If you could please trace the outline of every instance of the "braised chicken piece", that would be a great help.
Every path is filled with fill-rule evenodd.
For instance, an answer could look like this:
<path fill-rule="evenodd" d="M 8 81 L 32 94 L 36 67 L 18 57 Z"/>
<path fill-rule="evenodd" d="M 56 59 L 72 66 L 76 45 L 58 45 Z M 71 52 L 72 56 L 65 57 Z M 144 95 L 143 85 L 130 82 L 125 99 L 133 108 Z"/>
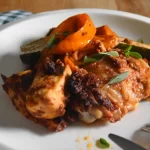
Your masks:
<path fill-rule="evenodd" d="M 66 66 L 58 60 L 56 63 L 56 64 L 52 61 L 47 58 L 48 59 L 46 62 L 45 67 L 44 69 L 37 72 L 34 79 L 32 84 L 28 91 L 28 93 L 26 97 L 26 106 L 28 111 L 34 116 L 38 118 L 48 119 L 52 119 L 61 116 L 63 116 L 65 112 L 65 110 L 67 99 L 64 88 L 66 82 L 66 78 L 70 76 L 71 75 L 71 71 L 68 65 Z M 56 74 L 60 73 L 59 74 L 59 75 Z"/>
<path fill-rule="evenodd" d="M 102 59 L 94 63 L 89 64 L 83 67 L 85 70 L 81 69 L 73 73 L 68 83 L 69 91 L 70 89 L 71 97 L 70 104 L 74 110 L 78 112 L 80 119 L 85 122 L 90 123 L 98 119 L 103 118 L 107 118 L 111 122 L 115 122 L 121 119 L 126 113 L 135 109 L 139 103 L 139 101 L 145 99 L 150 96 L 150 69 L 148 64 L 144 60 L 140 59 L 136 59 L 131 57 L 127 58 L 123 56 L 117 57 L 107 56 Z M 111 79 L 122 73 L 127 72 L 128 70 L 129 74 L 127 78 L 120 82 L 112 84 L 108 84 Z"/>
<path fill-rule="evenodd" d="M 48 58 L 46 58 L 46 62 L 44 66 L 43 70 L 37 71 L 37 73 L 33 73 L 33 71 L 29 70 L 24 71 L 17 74 L 13 74 L 12 76 L 8 78 L 3 75 L 2 76 L 4 82 L 3 87 L 5 91 L 9 96 L 16 108 L 18 110 L 27 118 L 48 128 L 49 129 L 57 131 L 63 130 L 67 125 L 69 120 L 73 122 L 74 118 L 72 114 L 67 112 L 65 113 L 66 109 L 68 110 L 66 107 L 67 98 L 65 94 L 64 85 L 65 87 L 66 78 L 70 76 L 71 75 L 71 71 L 69 67 L 70 66 L 64 66 L 64 65 L 59 59 L 55 62 L 54 62 Z"/>
<path fill-rule="evenodd" d="M 68 123 L 67 122 L 64 118 L 60 117 L 58 117 L 54 119 L 39 119 L 35 117 L 29 113 L 26 107 L 26 92 L 31 84 L 34 76 L 32 71 L 30 70 L 26 70 L 28 71 L 21 72 L 17 74 L 15 74 L 8 78 L 3 75 L 2 76 L 4 83 L 3 88 L 5 91 L 9 96 L 12 101 L 12 102 L 18 111 L 20 111 L 23 115 L 25 117 L 28 119 L 29 119 L 36 123 L 40 124 L 44 126 L 50 130 L 58 131 L 62 130 L 66 127 Z"/>

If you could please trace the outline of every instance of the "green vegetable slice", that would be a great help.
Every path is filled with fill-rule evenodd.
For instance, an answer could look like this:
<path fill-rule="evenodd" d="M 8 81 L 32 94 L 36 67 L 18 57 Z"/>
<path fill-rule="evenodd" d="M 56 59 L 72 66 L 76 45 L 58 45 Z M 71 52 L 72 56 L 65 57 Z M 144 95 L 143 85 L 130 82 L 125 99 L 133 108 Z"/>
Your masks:
<path fill-rule="evenodd" d="M 100 145 L 104 148 L 109 148 L 110 146 L 110 145 L 104 138 L 100 138 L 99 143 L 100 141 Z"/>
<path fill-rule="evenodd" d="M 150 60 L 150 45 L 146 44 L 138 43 L 140 45 L 132 45 L 132 52 L 137 52 L 143 57 L 141 58 L 145 58 L 149 60 Z M 130 45 L 125 43 L 121 43 L 116 47 L 122 49 L 123 51 Z"/>

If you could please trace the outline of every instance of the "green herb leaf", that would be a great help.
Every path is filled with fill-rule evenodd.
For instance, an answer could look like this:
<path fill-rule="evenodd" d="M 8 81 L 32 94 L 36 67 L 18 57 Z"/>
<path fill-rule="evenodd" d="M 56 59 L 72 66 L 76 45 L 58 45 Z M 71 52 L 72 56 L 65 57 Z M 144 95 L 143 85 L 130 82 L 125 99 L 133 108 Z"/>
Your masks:
<path fill-rule="evenodd" d="M 138 58 L 142 58 L 141 54 L 140 54 L 137 52 L 131 52 L 129 53 L 131 57 Z"/>
<path fill-rule="evenodd" d="M 62 35 L 67 36 L 71 33 L 68 31 L 64 31 L 62 34 Z"/>
<path fill-rule="evenodd" d="M 132 50 L 132 45 L 130 45 L 123 51 L 128 52 L 130 52 L 131 48 Z"/>
<path fill-rule="evenodd" d="M 128 58 L 130 55 L 130 50 L 132 49 L 132 45 L 129 45 L 124 51 L 125 56 Z"/>
<path fill-rule="evenodd" d="M 128 59 L 129 55 L 129 52 L 125 52 L 125 55 Z"/>
<path fill-rule="evenodd" d="M 108 83 L 109 84 L 114 84 L 122 81 L 127 78 L 128 74 L 129 76 L 129 71 L 125 71 L 127 72 L 124 72 L 111 79 Z"/>
<path fill-rule="evenodd" d="M 104 148 L 109 148 L 110 146 L 110 145 L 104 138 L 100 138 L 99 143 L 100 141 L 100 145 Z"/>
<path fill-rule="evenodd" d="M 62 32 L 64 33 L 56 33 L 52 35 L 52 36 L 47 43 L 47 47 L 51 48 L 54 44 L 56 37 L 57 36 L 61 35 L 66 36 L 67 36 L 71 33 L 67 31 Z"/>
<path fill-rule="evenodd" d="M 118 57 L 119 55 L 117 51 L 112 51 L 110 52 L 101 52 L 97 54 L 92 55 L 89 57 L 85 56 L 84 61 L 82 64 L 87 64 L 88 63 L 95 62 L 103 58 L 105 55 L 114 56 Z"/>
<path fill-rule="evenodd" d="M 92 55 L 91 58 L 95 58 L 95 59 L 99 60 L 105 56 L 106 55 L 119 57 L 119 53 L 116 51 L 112 51 L 110 52 L 100 52 L 97 54 Z"/>
<path fill-rule="evenodd" d="M 47 43 L 47 47 L 51 48 L 53 45 L 55 39 L 57 35 L 58 34 L 53 34 L 50 39 L 49 39 Z"/>
<path fill-rule="evenodd" d="M 85 64 L 97 61 L 97 59 L 92 58 L 85 56 L 84 58 L 84 62 L 83 63 Z"/>
<path fill-rule="evenodd" d="M 71 33 L 69 31 L 65 31 L 62 33 L 55 33 L 56 36 L 63 35 L 63 36 L 67 36 Z"/>
<path fill-rule="evenodd" d="M 108 52 L 99 52 L 99 54 L 104 55 L 114 56 L 119 57 L 119 53 L 116 51 L 112 51 Z"/>
<path fill-rule="evenodd" d="M 137 52 L 133 52 L 131 51 L 132 47 L 132 45 L 131 45 L 127 47 L 124 51 L 125 56 L 128 58 L 130 56 L 136 58 L 142 58 L 141 54 L 140 54 Z"/>

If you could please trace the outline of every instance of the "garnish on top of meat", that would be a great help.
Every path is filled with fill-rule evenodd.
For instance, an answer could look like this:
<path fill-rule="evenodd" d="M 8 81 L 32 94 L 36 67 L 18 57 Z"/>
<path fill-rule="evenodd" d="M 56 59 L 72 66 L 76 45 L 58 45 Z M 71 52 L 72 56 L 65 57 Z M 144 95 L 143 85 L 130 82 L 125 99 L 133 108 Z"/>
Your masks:
<path fill-rule="evenodd" d="M 135 109 L 139 103 L 139 101 L 148 98 L 150 95 L 150 69 L 148 65 L 144 60 L 140 59 L 136 59 L 131 57 L 127 58 L 123 56 L 117 57 L 109 56 L 105 56 L 104 58 L 96 62 L 91 63 L 84 66 L 85 70 L 81 69 L 79 71 L 73 72 L 71 77 L 68 83 L 69 89 L 71 96 L 70 104 L 75 111 L 79 112 L 81 120 L 87 122 L 92 122 L 102 117 L 107 119 L 111 122 L 115 122 L 121 119 L 126 113 Z M 127 78 L 120 82 L 112 84 L 109 84 L 109 81 L 120 74 L 129 71 Z M 91 112 L 91 108 L 95 113 Z M 88 120 L 87 118 L 88 115 Z"/>

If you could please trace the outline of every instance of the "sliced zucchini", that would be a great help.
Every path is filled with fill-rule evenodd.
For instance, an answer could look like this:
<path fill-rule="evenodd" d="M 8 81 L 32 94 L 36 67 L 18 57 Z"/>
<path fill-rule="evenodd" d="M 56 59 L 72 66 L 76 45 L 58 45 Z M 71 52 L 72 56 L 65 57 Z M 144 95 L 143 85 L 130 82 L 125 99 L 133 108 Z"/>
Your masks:
<path fill-rule="evenodd" d="M 39 51 L 35 52 L 34 52 L 22 54 L 21 53 L 20 58 L 23 64 L 27 65 L 31 68 L 36 64 L 39 59 L 41 55 L 41 52 Z"/>
<path fill-rule="evenodd" d="M 148 44 L 146 44 L 142 43 L 127 39 L 123 38 L 119 38 L 122 39 L 119 41 L 122 41 L 118 44 L 117 48 L 123 49 L 123 50 L 127 48 L 128 46 L 132 45 L 132 50 L 131 51 L 137 52 L 141 54 L 143 58 L 148 58 L 146 59 L 150 60 L 150 45 Z"/>
<path fill-rule="evenodd" d="M 21 48 L 21 52 L 27 52 L 31 53 L 29 52 L 42 51 L 44 49 L 49 39 L 48 35 L 47 37 L 42 38 L 32 42 L 28 44 L 24 45 L 19 48 Z"/>

